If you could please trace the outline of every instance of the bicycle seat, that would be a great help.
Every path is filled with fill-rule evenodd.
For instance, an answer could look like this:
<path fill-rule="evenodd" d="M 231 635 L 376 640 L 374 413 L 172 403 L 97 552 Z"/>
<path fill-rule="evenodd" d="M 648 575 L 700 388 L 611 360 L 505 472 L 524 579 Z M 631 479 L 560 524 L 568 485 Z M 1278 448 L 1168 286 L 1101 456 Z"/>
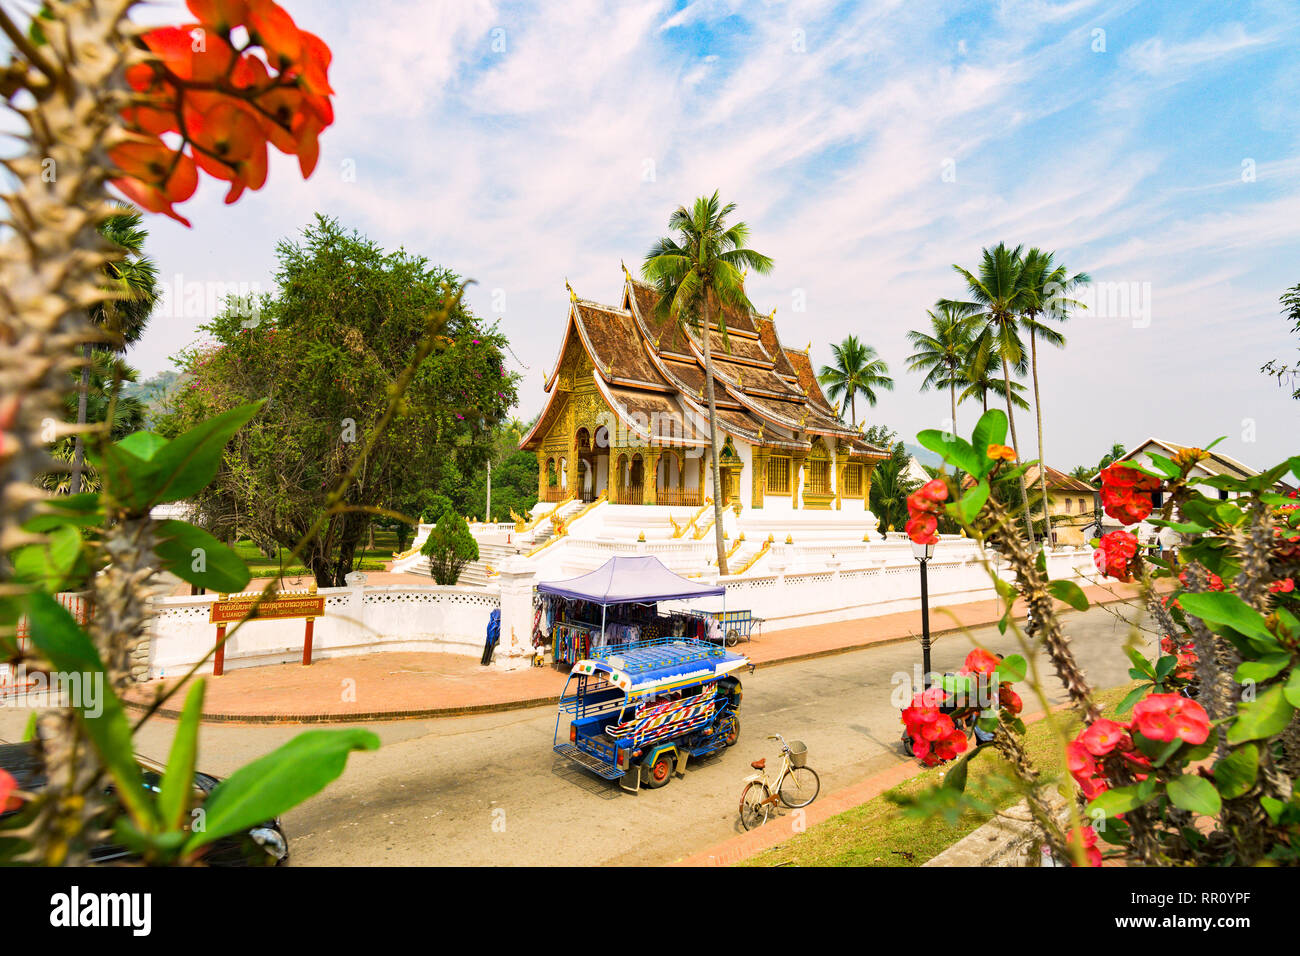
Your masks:
<path fill-rule="evenodd" d="M 763 770 L 765 767 L 765 758 L 759 758 L 761 759 L 752 762 L 750 766 L 757 770 Z"/>

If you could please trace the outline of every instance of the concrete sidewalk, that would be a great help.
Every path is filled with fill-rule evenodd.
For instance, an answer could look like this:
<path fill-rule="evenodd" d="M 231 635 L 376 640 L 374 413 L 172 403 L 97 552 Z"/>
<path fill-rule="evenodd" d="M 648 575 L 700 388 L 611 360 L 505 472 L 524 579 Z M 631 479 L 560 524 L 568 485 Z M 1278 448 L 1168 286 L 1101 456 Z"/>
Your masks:
<path fill-rule="evenodd" d="M 549 667 L 503 672 L 483 667 L 469 657 L 433 653 L 397 652 L 330 658 L 309 665 L 285 664 L 230 670 L 222 678 L 208 678 L 204 710 L 204 720 L 261 723 L 347 722 L 456 716 L 553 704 L 563 689 L 568 671 Z M 919 639 L 920 615 L 916 610 L 851 621 L 770 632 L 736 647 L 759 666 L 809 659 L 875 645 Z M 999 616 L 998 601 L 992 600 L 931 609 L 933 635 L 995 623 Z M 127 693 L 127 706 L 140 710 L 176 681 L 171 678 L 136 685 Z M 1084 588 L 1091 604 L 1128 600 L 1137 594 L 1136 587 L 1116 584 Z M 178 694 L 165 701 L 160 715 L 178 717 L 183 698 Z"/>

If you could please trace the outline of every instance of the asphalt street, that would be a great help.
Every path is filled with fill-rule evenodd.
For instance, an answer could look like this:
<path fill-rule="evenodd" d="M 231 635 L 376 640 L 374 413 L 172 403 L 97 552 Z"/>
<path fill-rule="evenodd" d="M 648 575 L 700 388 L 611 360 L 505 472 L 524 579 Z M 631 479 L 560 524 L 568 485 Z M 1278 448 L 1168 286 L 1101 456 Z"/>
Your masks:
<path fill-rule="evenodd" d="M 765 666 L 744 677 L 740 743 L 718 756 L 695 762 L 662 789 L 630 794 L 556 758 L 551 749 L 557 715 L 551 707 L 476 716 L 368 724 L 383 741 L 378 752 L 353 754 L 344 775 L 327 790 L 283 816 L 293 865 L 341 865 L 660 864 L 710 846 L 738 832 L 738 800 L 751 759 L 777 756 L 777 744 L 764 738 L 772 732 L 804 741 L 827 794 L 902 761 L 896 687 L 920 666 L 919 642 L 905 642 L 788 664 Z M 1149 656 L 1156 650 L 1152 635 L 1133 629 L 1117 615 L 1133 613 L 1121 604 L 1066 615 L 1066 629 L 1076 654 L 1095 687 L 1107 688 L 1128 682 L 1123 645 L 1133 633 Z M 202 729 L 199 768 L 223 776 L 302 731 L 302 726 L 209 724 Z M 956 670 L 972 645 L 969 635 L 952 634 L 939 637 L 932 652 L 935 670 Z M 137 738 L 140 752 L 165 761 L 175 724 L 158 719 L 145 727 Z M 1002 653 L 1020 652 L 1015 640 L 988 626 L 972 633 L 985 646 Z M 0 739 L 17 740 L 26 718 L 23 711 L 0 708 Z M 1045 684 L 1050 700 L 1064 699 L 1053 675 Z M 1026 692 L 1026 711 L 1041 709 Z"/>

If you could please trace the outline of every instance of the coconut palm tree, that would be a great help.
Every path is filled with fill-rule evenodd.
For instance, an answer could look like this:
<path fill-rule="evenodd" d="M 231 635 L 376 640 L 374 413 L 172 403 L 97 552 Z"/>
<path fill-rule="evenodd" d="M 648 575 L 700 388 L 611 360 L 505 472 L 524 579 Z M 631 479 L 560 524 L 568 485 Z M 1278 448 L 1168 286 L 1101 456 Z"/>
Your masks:
<path fill-rule="evenodd" d="M 849 335 L 839 345 L 831 344 L 835 364 L 828 366 L 823 366 L 818 376 L 820 383 L 826 386 L 829 397 L 841 405 L 841 418 L 844 411 L 851 411 L 852 426 L 856 428 L 856 398 L 860 393 L 873 408 L 877 403 L 876 389 L 892 390 L 895 382 L 889 375 L 888 365 L 878 354 L 875 348 L 861 343 L 855 335 Z"/>
<path fill-rule="evenodd" d="M 92 353 L 98 349 L 121 352 L 141 339 L 159 297 L 157 268 L 153 260 L 142 253 L 147 231 L 143 228 L 141 213 L 126 206 L 123 211 L 109 216 L 99 228 L 105 238 L 120 250 L 121 258 L 106 264 L 103 269 L 107 287 L 115 296 L 91 307 L 89 319 L 105 335 L 101 343 L 85 343 L 83 347 L 84 362 L 78 389 L 77 430 L 74 441 L 69 489 L 73 495 L 81 492 L 85 449 L 82 431 L 87 421 L 87 405 L 90 388 Z"/>
<path fill-rule="evenodd" d="M 982 324 L 975 343 L 976 361 L 982 364 L 994 358 L 1001 362 L 1011 436 L 1019 466 L 1020 450 L 1014 416 L 1014 404 L 1011 400 L 1011 368 L 1026 365 L 1026 353 L 1020 337 L 1020 317 L 1031 295 L 1026 288 L 1021 247 L 1009 248 L 1002 242 L 991 250 L 985 248 L 977 273 L 954 264 L 953 268 L 965 281 L 968 301 L 954 303 L 959 308 L 967 310 Z M 1028 505 L 1028 493 L 1022 472 L 1019 478 L 1022 495 L 1022 512 L 1030 545 L 1036 541 Z"/>
<path fill-rule="evenodd" d="M 1068 297 L 1072 290 L 1091 280 L 1085 272 L 1070 276 L 1065 266 L 1055 262 L 1053 252 L 1032 248 L 1024 258 L 1024 282 L 1028 295 L 1022 314 L 1022 325 L 1029 331 L 1030 357 L 1037 431 L 1040 488 L 1045 530 L 1049 529 L 1048 502 L 1040 393 L 1037 363 L 1037 344 L 1039 339 L 1058 348 L 1065 348 L 1066 337 L 1043 319 L 1063 323 L 1068 320 L 1071 308 L 1087 308 L 1082 303 Z"/>
<path fill-rule="evenodd" d="M 927 311 L 931 326 L 930 332 L 912 331 L 908 333 L 909 344 L 917 351 L 907 358 L 909 371 L 926 373 L 919 390 L 946 388 L 950 391 L 952 432 L 957 432 L 957 388 L 967 384 L 963 371 L 966 364 L 973 336 L 973 324 L 971 315 L 957 308 L 951 303 L 938 302 L 933 309 Z"/>
<path fill-rule="evenodd" d="M 772 259 L 746 247 L 750 231 L 743 221 L 728 225 L 726 221 L 735 210 L 735 203 L 722 204 L 717 191 L 710 197 L 698 197 L 691 208 L 680 206 L 669 218 L 669 229 L 677 232 L 677 238 L 663 237 L 655 242 L 643 261 L 642 274 L 659 292 L 654 314 L 661 321 L 668 320 L 697 333 L 705 363 L 705 385 L 710 435 L 709 453 L 713 472 L 714 528 L 719 574 L 728 574 L 723 534 L 722 482 L 719 465 L 720 447 L 713 375 L 711 333 L 715 322 L 722 348 L 730 349 L 724 309 L 752 312 L 753 308 L 744 291 L 744 272 L 751 268 L 762 275 L 772 271 Z"/>
<path fill-rule="evenodd" d="M 988 411 L 988 397 L 990 392 L 1005 404 L 1007 395 L 1006 384 L 1001 377 L 992 375 L 987 366 L 977 369 L 971 366 L 962 368 L 960 382 L 965 384 L 963 391 L 958 395 L 957 404 L 962 404 L 971 399 L 977 398 L 981 401 L 982 411 Z M 1021 394 L 1026 390 L 1024 384 L 1011 380 L 1011 399 L 1016 408 L 1026 411 L 1031 407 Z"/>

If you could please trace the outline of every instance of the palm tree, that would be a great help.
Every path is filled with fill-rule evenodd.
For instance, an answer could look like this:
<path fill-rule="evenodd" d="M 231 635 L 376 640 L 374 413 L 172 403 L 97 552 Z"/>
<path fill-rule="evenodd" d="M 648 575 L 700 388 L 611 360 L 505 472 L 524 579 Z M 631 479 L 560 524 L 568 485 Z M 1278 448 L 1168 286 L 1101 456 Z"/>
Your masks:
<path fill-rule="evenodd" d="M 861 343 L 855 335 L 849 335 L 839 345 L 831 344 L 835 365 L 823 366 L 818 376 L 820 382 L 827 387 L 829 397 L 841 405 L 841 417 L 845 410 L 851 410 L 852 426 L 856 429 L 856 396 L 862 394 L 872 408 L 878 403 L 875 389 L 893 390 L 894 382 L 890 376 L 887 364 L 878 354 L 875 348 Z"/>
<path fill-rule="evenodd" d="M 881 462 L 874 471 L 870 488 L 869 506 L 886 530 L 903 525 L 907 514 L 906 498 L 920 486 L 920 482 L 909 478 L 904 471 L 908 460 L 906 455 L 893 454 L 890 459 Z"/>
<path fill-rule="evenodd" d="M 1029 331 L 1030 355 L 1038 440 L 1039 476 L 1045 533 L 1050 533 L 1041 405 L 1036 350 L 1038 339 L 1059 348 L 1064 348 L 1066 340 L 1062 333 L 1040 321 L 1040 317 L 1061 322 L 1068 321 L 1070 308 L 1087 308 L 1081 303 L 1065 297 L 1074 289 L 1091 279 L 1085 272 L 1070 276 L 1065 266 L 1054 263 L 1055 253 L 1032 248 L 1024 259 L 1025 278 L 1024 283 L 1029 295 L 1022 313 L 1022 324 Z"/>
<path fill-rule="evenodd" d="M 722 347 L 730 349 L 724 310 L 730 308 L 748 313 L 754 310 L 744 291 L 744 271 L 750 268 L 761 274 L 769 273 L 773 264 L 770 258 L 746 247 L 749 236 L 748 226 L 741 221 L 729 226 L 725 221 L 735 210 L 735 203 L 721 204 L 717 190 L 711 197 L 697 197 L 691 209 L 681 205 L 669 218 L 669 229 L 677 232 L 679 238 L 663 237 L 654 242 L 642 265 L 642 274 L 660 294 L 654 310 L 659 321 L 669 320 L 697 332 L 705 362 L 705 382 L 710 434 L 710 461 L 713 471 L 714 528 L 719 574 L 728 574 L 723 533 L 722 481 L 719 466 L 720 452 L 711 351 L 711 331 L 715 317 Z"/>
<path fill-rule="evenodd" d="M 110 440 L 117 441 L 145 427 L 147 408 L 138 397 L 122 392 L 121 382 L 138 382 L 138 372 L 115 354 L 104 350 L 94 350 L 91 355 L 87 388 L 78 392 L 75 400 L 69 394 L 66 407 L 66 420 L 74 420 L 80 408 L 84 409 L 85 421 L 105 426 Z M 38 481 L 41 487 L 58 494 L 69 494 L 72 488 L 70 468 L 65 464 L 61 469 L 41 475 Z M 102 489 L 100 478 L 95 469 L 82 465 L 81 490 L 96 492 Z M 74 439 L 65 438 L 52 449 L 53 458 L 70 464 L 75 452 Z M 111 411 L 112 422 L 107 421 Z"/>
<path fill-rule="evenodd" d="M 109 216 L 100 227 L 101 234 L 120 251 L 122 257 L 103 266 L 107 287 L 115 296 L 91 307 L 89 318 L 104 334 L 106 342 L 98 344 L 88 342 L 83 345 L 83 363 L 78 391 L 77 425 L 72 458 L 71 476 L 68 485 L 71 495 L 81 492 L 85 450 L 83 430 L 86 423 L 93 351 L 105 349 L 122 352 L 141 338 L 158 299 L 157 266 L 142 252 L 147 233 L 143 227 L 141 213 L 126 206 L 123 211 Z"/>
<path fill-rule="evenodd" d="M 1100 459 L 1096 471 L 1098 472 L 1107 467 L 1115 461 L 1121 458 L 1127 453 L 1123 444 L 1115 441 L 1107 453 Z"/>
<path fill-rule="evenodd" d="M 931 332 L 911 331 L 907 334 L 909 342 L 916 352 L 907 358 L 909 371 L 926 373 L 920 388 L 923 392 L 935 388 L 947 388 L 950 392 L 952 431 L 957 432 L 957 386 L 966 382 L 963 372 L 970 349 L 973 329 L 971 316 L 951 303 L 938 302 L 934 309 L 926 311 L 931 323 Z"/>
<path fill-rule="evenodd" d="M 979 368 L 968 366 L 963 368 L 961 382 L 966 383 L 963 391 L 958 395 L 957 404 L 964 404 L 967 400 L 977 397 L 981 400 L 982 410 L 988 411 L 988 396 L 990 392 L 1006 404 L 1007 387 L 1002 378 L 991 376 L 987 367 Z M 1025 385 L 1013 380 L 1011 384 L 1011 400 L 1017 408 L 1027 411 L 1031 405 L 1019 394 L 1025 391 Z"/>
<path fill-rule="evenodd" d="M 1014 404 L 1011 400 L 1011 366 L 1024 367 L 1026 355 L 1020 336 L 1020 316 L 1031 296 L 1024 284 L 1024 267 L 1020 245 L 1011 250 L 1002 242 L 991 250 L 985 248 L 977 275 L 955 263 L 953 267 L 965 280 L 970 300 L 955 304 L 976 316 L 983 326 L 975 341 L 975 352 L 980 365 L 995 356 L 1001 363 L 1007 399 L 1007 413 L 1018 466 L 1020 462 L 1020 450 L 1014 416 Z M 1022 510 L 1029 542 L 1033 546 L 1035 538 L 1029 511 L 1027 487 L 1022 473 L 1019 478 L 1022 495 Z"/>

